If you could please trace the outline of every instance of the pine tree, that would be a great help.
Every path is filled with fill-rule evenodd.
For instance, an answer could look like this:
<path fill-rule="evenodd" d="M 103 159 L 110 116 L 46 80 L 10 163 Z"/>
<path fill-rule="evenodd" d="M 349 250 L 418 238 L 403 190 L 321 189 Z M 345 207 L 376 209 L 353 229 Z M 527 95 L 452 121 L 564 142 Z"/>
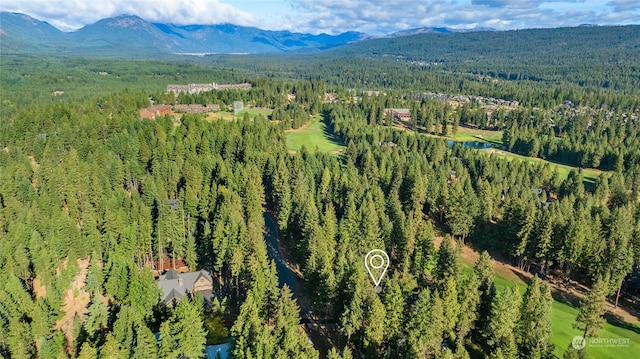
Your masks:
<path fill-rule="evenodd" d="M 275 350 L 275 357 L 290 358 L 317 358 L 318 354 L 313 348 L 307 340 L 306 336 L 302 335 L 298 330 L 299 316 L 299 310 L 293 298 L 290 289 L 285 285 L 281 291 L 275 314 L 274 328 L 272 332 L 272 344 Z"/>
<path fill-rule="evenodd" d="M 438 353 L 441 349 L 445 324 L 443 303 L 437 290 L 433 294 L 427 289 L 423 289 L 419 294 L 417 299 L 412 308 L 412 316 L 408 324 L 408 335 L 407 340 L 410 358 L 420 358 Z"/>
<path fill-rule="evenodd" d="M 161 324 L 160 328 L 159 337 L 159 356 L 162 358 L 167 358 L 169 359 L 178 358 L 179 354 L 176 349 L 177 347 L 177 343 L 171 332 L 170 324 L 167 320 Z"/>
<path fill-rule="evenodd" d="M 145 319 L 152 315 L 152 308 L 158 301 L 160 297 L 160 292 L 151 272 L 147 267 L 140 272 L 132 271 L 130 279 L 129 292 L 127 298 L 127 302 L 134 312 L 139 314 Z"/>
<path fill-rule="evenodd" d="M 17 318 L 13 318 L 9 323 L 8 330 L 7 345 L 12 355 L 12 358 L 20 359 L 25 358 L 23 359 L 31 358 L 35 353 L 35 347 L 33 337 L 28 323 L 24 322 Z"/>
<path fill-rule="evenodd" d="M 116 321 L 113 324 L 113 328 L 112 332 L 108 334 L 109 336 L 113 335 L 114 341 L 119 344 L 120 349 L 120 353 L 122 356 L 129 357 L 134 348 L 134 333 L 133 322 L 135 321 L 138 314 L 133 311 L 131 307 L 127 306 L 123 306 L 118 313 Z"/>
<path fill-rule="evenodd" d="M 475 328 L 472 333 L 475 342 L 481 342 L 486 341 L 490 334 L 489 322 L 492 304 L 496 296 L 496 289 L 493 280 L 493 270 L 491 264 L 491 258 L 487 252 L 483 251 L 474 268 L 474 273 L 478 276 L 480 283 L 478 288 L 480 295 L 480 301 L 478 305 L 477 315 L 477 319 L 475 324 Z"/>
<path fill-rule="evenodd" d="M 88 315 L 84 323 L 84 327 L 90 337 L 94 337 L 98 333 L 106 328 L 109 320 L 109 315 L 108 308 L 102 301 L 100 296 L 96 296 L 93 302 L 88 309 Z"/>
<path fill-rule="evenodd" d="M 250 289 L 244 301 L 240 307 L 240 312 L 231 330 L 231 334 L 233 338 L 231 353 L 233 358 L 252 358 L 256 352 L 257 338 L 267 338 L 269 335 L 268 328 L 264 325 L 260 316 L 262 309 L 260 305 L 263 299 L 257 295 L 254 289 Z"/>
<path fill-rule="evenodd" d="M 633 228 L 632 224 L 634 220 L 629 212 L 626 208 L 618 208 L 613 214 L 610 232 L 607 258 L 609 277 L 610 276 L 608 294 L 612 293 L 616 294 L 615 306 L 617 307 L 622 286 L 624 279 L 631 271 L 634 261 L 634 253 L 632 243 Z"/>
<path fill-rule="evenodd" d="M 364 316 L 364 312 L 363 308 L 365 300 L 364 289 L 360 283 L 362 279 L 355 275 L 355 287 L 353 291 L 353 294 L 340 318 L 340 329 L 347 338 L 347 343 L 349 343 L 353 335 L 361 330 Z"/>
<path fill-rule="evenodd" d="M 41 298 L 36 303 L 32 316 L 33 320 L 31 323 L 32 332 L 35 340 L 39 340 L 43 338 L 51 339 L 56 320 L 56 312 L 47 298 Z"/>
<path fill-rule="evenodd" d="M 452 276 L 448 276 L 445 280 L 441 294 L 444 312 L 444 338 L 451 343 L 454 343 L 456 339 L 456 333 L 455 328 L 462 308 L 458 299 L 458 294 L 456 278 Z M 464 310 L 469 310 L 468 308 L 464 308 Z"/>
<path fill-rule="evenodd" d="M 77 359 L 94 359 L 98 357 L 98 352 L 96 348 L 92 347 L 89 343 L 85 342 L 82 346 L 78 355 Z"/>
<path fill-rule="evenodd" d="M 155 337 L 151 330 L 141 323 L 136 325 L 136 343 L 133 352 L 132 358 L 137 359 L 156 359 L 158 356 L 158 349 Z"/>
<path fill-rule="evenodd" d="M 386 315 L 384 318 L 384 337 L 389 341 L 393 341 L 400 338 L 403 330 L 404 316 L 405 303 L 400 285 L 398 284 L 399 279 L 397 275 L 394 275 L 391 279 L 387 281 L 382 293 L 382 300 L 386 310 Z"/>
<path fill-rule="evenodd" d="M 573 327 L 584 331 L 583 332 L 583 339 L 594 336 L 597 337 L 604 324 L 605 320 L 603 317 L 606 311 L 607 280 L 600 277 L 588 292 L 585 299 L 581 304 L 580 309 L 576 318 L 576 322 Z"/>
<path fill-rule="evenodd" d="M 206 340 L 206 334 L 203 327 L 202 314 L 202 300 L 197 298 L 202 298 L 197 296 L 196 298 L 189 300 L 185 298 L 179 302 L 170 321 L 171 329 L 171 335 L 176 343 L 176 351 L 181 357 L 188 358 L 200 358 L 204 351 Z"/>
<path fill-rule="evenodd" d="M 489 332 L 488 343 L 496 356 L 501 355 L 507 358 L 515 358 L 517 354 L 516 338 L 514 333 L 519 316 L 520 310 L 521 297 L 516 288 L 506 287 L 495 300 L 492 304 L 491 314 L 489 320 L 488 326 Z"/>
<path fill-rule="evenodd" d="M 465 278 L 462 284 L 462 289 L 459 293 L 459 305 L 460 309 L 456 326 L 456 352 L 464 349 L 464 340 L 471 330 L 475 327 L 475 323 L 478 316 L 478 308 L 480 301 L 480 292 L 479 290 L 480 282 L 478 278 L 478 274 L 474 272 Z"/>
<path fill-rule="evenodd" d="M 384 338 L 385 323 L 381 319 L 386 317 L 386 309 L 380 300 L 378 295 L 371 288 L 368 292 L 364 317 L 364 343 L 365 347 L 369 346 L 375 349 L 381 344 Z"/>
<path fill-rule="evenodd" d="M 436 266 L 433 272 L 434 279 L 436 280 L 440 288 L 443 288 L 447 278 L 451 276 L 456 280 L 459 272 L 459 257 L 454 245 L 453 239 L 449 236 L 445 236 L 443 239 L 438 252 L 438 257 Z"/>
<path fill-rule="evenodd" d="M 586 347 L 581 349 L 578 349 L 574 348 L 572 343 L 571 342 L 568 346 L 568 347 L 563 356 L 563 359 L 588 359 L 589 357 Z"/>
<path fill-rule="evenodd" d="M 516 329 L 519 351 L 521 356 L 529 358 L 547 358 L 553 351 L 553 346 L 551 342 L 551 307 L 553 300 L 551 296 L 550 289 L 535 276 L 529 284 L 525 293 L 520 311 L 520 317 Z"/>
<path fill-rule="evenodd" d="M 464 244 L 466 237 L 471 234 L 475 224 L 476 218 L 480 211 L 479 202 L 471 185 L 468 181 L 464 184 L 459 181 L 455 181 L 451 188 L 450 195 L 446 208 L 445 217 L 447 223 L 451 230 L 451 233 L 455 236 L 459 236 Z"/>
<path fill-rule="evenodd" d="M 339 353 L 339 351 L 334 348 L 331 348 L 327 354 L 327 359 L 353 359 L 352 351 L 349 347 L 345 347 L 342 352 L 343 353 Z"/>
<path fill-rule="evenodd" d="M 119 359 L 125 357 L 118 342 L 111 333 L 107 335 L 105 343 L 102 346 L 99 351 L 99 359 Z M 170 356 L 166 358 L 171 358 Z"/>

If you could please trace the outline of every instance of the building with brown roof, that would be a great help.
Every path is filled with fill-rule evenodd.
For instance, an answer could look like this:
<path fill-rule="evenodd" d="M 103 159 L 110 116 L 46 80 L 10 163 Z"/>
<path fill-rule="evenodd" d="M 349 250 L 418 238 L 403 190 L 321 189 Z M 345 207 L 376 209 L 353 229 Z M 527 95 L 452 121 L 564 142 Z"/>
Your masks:
<path fill-rule="evenodd" d="M 156 117 L 163 116 L 171 114 L 171 105 L 155 105 L 149 107 L 140 109 L 139 114 L 141 119 L 155 119 Z"/>
<path fill-rule="evenodd" d="M 392 112 L 393 120 L 403 122 L 410 121 L 412 117 L 411 112 L 409 109 L 392 109 Z"/>
<path fill-rule="evenodd" d="M 392 117 L 393 120 L 399 122 L 406 122 L 411 120 L 412 118 L 411 110 L 407 109 L 385 108 L 384 110 L 384 114 L 385 116 L 391 113 Z"/>
<path fill-rule="evenodd" d="M 217 90 L 242 89 L 251 89 L 252 87 L 251 83 L 229 84 L 219 84 L 215 83 L 197 84 L 193 83 L 191 84 L 183 85 L 169 84 L 166 89 L 166 93 L 170 93 L 173 92 L 176 96 L 182 93 L 195 94 L 208 91 Z"/>

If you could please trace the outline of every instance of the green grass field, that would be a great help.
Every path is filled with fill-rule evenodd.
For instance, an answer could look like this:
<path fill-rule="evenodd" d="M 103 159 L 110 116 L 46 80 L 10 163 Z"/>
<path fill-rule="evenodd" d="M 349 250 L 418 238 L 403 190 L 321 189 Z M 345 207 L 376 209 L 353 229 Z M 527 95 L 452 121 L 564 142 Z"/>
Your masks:
<path fill-rule="evenodd" d="M 502 131 L 496 131 L 482 130 L 463 127 L 459 127 L 457 133 L 446 138 L 459 142 L 487 142 L 497 146 L 502 145 Z M 533 163 L 548 163 L 557 168 L 562 178 L 566 178 L 571 169 L 575 169 L 577 167 L 555 163 L 542 159 L 529 157 L 498 149 L 482 149 L 479 151 L 484 151 L 509 160 L 516 159 Z M 585 168 L 583 170 L 584 179 L 586 184 L 594 184 L 597 178 L 603 171 L 597 169 Z"/>
<path fill-rule="evenodd" d="M 543 159 L 524 156 L 503 150 L 492 148 L 488 149 L 481 149 L 480 151 L 509 160 L 515 159 L 532 163 L 540 163 L 544 164 L 549 163 L 553 168 L 557 168 L 561 178 L 565 179 L 568 175 L 571 169 L 578 169 L 575 167 L 551 162 Z M 591 168 L 583 168 L 583 174 L 585 183 L 590 184 L 594 184 L 596 180 L 603 171 Z"/>
<path fill-rule="evenodd" d="M 477 141 L 488 142 L 498 146 L 502 144 L 502 131 L 494 131 L 475 129 L 464 127 L 459 127 L 457 133 L 448 137 L 454 141 L 463 142 L 472 142 Z"/>
<path fill-rule="evenodd" d="M 587 342 L 586 350 L 591 358 L 602 358 L 606 359 L 627 358 L 632 358 L 637 357 L 640 352 L 640 323 L 627 324 L 632 330 L 606 322 L 599 334 L 599 338 L 620 338 L 629 339 L 628 345 L 612 346 L 608 347 L 602 344 L 597 344 L 592 345 Z M 574 336 L 582 335 L 582 331 L 573 328 L 572 326 L 578 313 L 578 308 L 574 307 L 570 304 L 554 300 L 552 310 L 552 340 L 555 346 L 554 354 L 561 358 Z"/>
<path fill-rule="evenodd" d="M 590 358 L 614 359 L 619 358 L 635 358 L 640 351 L 640 323 L 625 324 L 628 328 L 612 324 L 607 322 L 599 334 L 599 338 L 629 338 L 629 344 L 622 346 L 591 345 L 587 342 L 587 350 Z M 574 337 L 582 334 L 581 331 L 573 328 L 578 311 L 578 308 L 569 303 L 553 300 L 551 317 L 552 323 L 552 341 L 555 346 L 554 355 L 561 358 Z M 508 279 L 496 274 L 494 277 L 494 282 L 499 293 L 504 287 L 516 285 L 522 295 L 526 289 L 526 283 L 520 279 Z M 472 264 L 463 261 L 463 272 L 465 276 L 472 272 Z"/>
<path fill-rule="evenodd" d="M 246 112 L 251 120 L 258 116 L 258 114 L 262 114 L 266 119 L 273 111 L 269 109 L 253 109 L 245 108 L 236 115 L 231 112 L 225 111 L 219 111 L 210 113 L 207 117 L 209 119 L 220 119 L 229 120 L 242 119 Z"/>
<path fill-rule="evenodd" d="M 344 150 L 344 146 L 338 138 L 337 138 L 327 130 L 326 123 L 315 116 L 310 122 L 301 128 L 293 130 L 286 131 L 286 142 L 287 146 L 290 151 L 299 151 L 304 145 L 310 153 L 315 153 L 316 149 L 321 152 L 334 153 Z"/>

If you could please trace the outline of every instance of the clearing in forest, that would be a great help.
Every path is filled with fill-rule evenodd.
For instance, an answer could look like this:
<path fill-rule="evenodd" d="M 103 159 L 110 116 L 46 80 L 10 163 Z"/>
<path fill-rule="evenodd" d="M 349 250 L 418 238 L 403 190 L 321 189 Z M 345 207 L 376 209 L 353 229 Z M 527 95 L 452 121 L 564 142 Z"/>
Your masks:
<path fill-rule="evenodd" d="M 572 169 L 578 170 L 578 167 L 575 167 L 558 163 L 535 157 L 530 157 L 499 149 L 493 148 L 479 150 L 508 160 L 515 159 L 533 163 L 549 163 L 553 168 L 557 168 L 561 178 L 565 180 Z M 583 175 L 585 184 L 593 185 L 601 173 L 608 173 L 599 169 L 589 168 L 583 168 Z"/>
<path fill-rule="evenodd" d="M 451 134 L 452 130 L 451 126 L 449 130 L 450 135 L 445 136 L 423 132 L 419 132 L 427 136 L 451 140 L 457 142 L 485 142 L 497 146 L 502 145 L 502 137 L 503 131 L 482 130 L 465 127 L 460 126 L 455 134 Z M 557 168 L 561 178 L 565 180 L 572 169 L 578 170 L 578 167 L 567 165 L 535 157 L 530 157 L 514 153 L 494 146 L 493 148 L 477 149 L 476 150 L 495 155 L 500 158 L 510 160 L 515 159 L 532 163 L 549 163 L 553 168 Z M 582 168 L 585 185 L 593 186 L 600 174 L 609 172 L 591 168 Z M 395 127 L 404 130 L 409 129 L 406 125 Z"/>
<path fill-rule="evenodd" d="M 314 117 L 306 124 L 299 128 L 285 131 L 287 148 L 291 151 L 298 151 L 304 146 L 310 153 L 315 153 L 316 149 L 321 152 L 332 153 L 338 154 L 342 152 L 345 147 L 337 136 L 330 132 L 325 122 L 318 117 Z"/>
<path fill-rule="evenodd" d="M 231 112 L 227 111 L 221 111 L 213 112 L 209 113 L 206 119 L 218 119 L 231 120 L 242 119 L 246 112 L 251 120 L 256 118 L 260 113 L 267 120 L 273 111 L 274 110 L 268 109 L 264 109 L 246 108 L 235 115 Z"/>
<path fill-rule="evenodd" d="M 453 140 L 459 142 L 473 142 L 477 141 L 482 142 L 486 142 L 490 143 L 494 145 L 501 145 L 502 141 L 503 131 L 485 130 L 477 129 L 461 126 L 459 126 L 457 132 L 451 136 L 448 136 Z"/>
<path fill-rule="evenodd" d="M 85 280 L 87 276 L 90 259 L 86 258 L 87 259 L 77 259 L 77 264 L 79 269 L 79 273 L 75 277 L 70 288 L 65 290 L 63 294 L 63 298 L 64 304 L 62 310 L 64 314 L 56 323 L 56 329 L 63 331 L 69 342 L 73 342 L 74 335 L 73 331 L 74 327 L 74 319 L 76 316 L 83 318 L 86 313 L 90 300 L 90 294 L 83 290 L 85 284 Z"/>
<path fill-rule="evenodd" d="M 639 318 L 621 308 L 616 308 L 607 300 L 607 307 L 606 322 L 603 329 L 599 333 L 599 338 L 628 339 L 628 344 L 615 345 L 593 345 L 587 348 L 589 357 L 611 359 L 635 357 L 640 350 L 640 323 Z M 582 334 L 581 330 L 573 328 L 579 309 L 579 303 L 584 297 L 586 288 L 573 284 L 568 288 L 545 280 L 543 282 L 551 287 L 553 298 L 551 317 L 552 341 L 555 346 L 554 353 L 558 358 L 562 358 L 569 345 L 574 337 Z M 491 262 L 494 273 L 494 281 L 497 291 L 501 292 L 506 286 L 517 286 L 519 293 L 524 295 L 528 281 L 534 276 L 529 273 L 503 262 L 492 259 Z M 461 260 L 463 276 L 469 275 L 473 270 L 473 266 L 479 257 L 479 253 L 465 244 L 461 251 Z M 437 248 L 440 244 L 443 237 L 437 236 L 435 242 Z"/>

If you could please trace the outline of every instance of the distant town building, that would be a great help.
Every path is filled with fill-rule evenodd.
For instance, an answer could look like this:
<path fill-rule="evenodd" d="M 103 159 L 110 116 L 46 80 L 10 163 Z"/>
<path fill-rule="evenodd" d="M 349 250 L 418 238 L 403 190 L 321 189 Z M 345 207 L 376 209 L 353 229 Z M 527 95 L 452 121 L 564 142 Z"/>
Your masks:
<path fill-rule="evenodd" d="M 391 113 L 392 117 L 394 121 L 402 122 L 406 122 L 411 120 L 412 117 L 411 112 L 409 109 L 394 109 L 387 108 L 383 111 L 385 115 Z"/>
<path fill-rule="evenodd" d="M 202 114 L 217 111 L 219 111 L 221 108 L 219 104 L 208 104 L 204 106 L 200 104 L 176 104 L 174 107 L 176 112 L 187 113 L 198 113 Z"/>
<path fill-rule="evenodd" d="M 139 110 L 139 114 L 141 119 L 154 119 L 157 117 L 166 115 L 171 114 L 171 105 L 155 105 L 149 107 L 143 108 Z"/>
<path fill-rule="evenodd" d="M 229 84 L 219 84 L 215 83 L 197 84 L 193 83 L 185 85 L 173 84 L 167 84 L 166 93 L 169 93 L 173 92 L 176 96 L 182 93 L 195 94 L 197 93 L 215 90 L 243 89 L 251 89 L 252 87 L 251 83 Z"/>

